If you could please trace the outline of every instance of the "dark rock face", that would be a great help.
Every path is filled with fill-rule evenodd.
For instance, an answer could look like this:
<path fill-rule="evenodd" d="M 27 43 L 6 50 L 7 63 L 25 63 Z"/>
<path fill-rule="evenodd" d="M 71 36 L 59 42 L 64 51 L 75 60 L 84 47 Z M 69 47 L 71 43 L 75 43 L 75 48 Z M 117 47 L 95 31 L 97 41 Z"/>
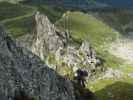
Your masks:
<path fill-rule="evenodd" d="M 74 88 L 75 93 L 74 91 L 75 95 L 76 100 L 97 100 L 96 95 L 88 89 L 87 88 L 83 88 L 83 87 L 74 82 L 73 81 L 74 86 L 73 84 Z"/>
<path fill-rule="evenodd" d="M 52 69 L 48 68 L 46 64 L 43 64 L 41 60 L 36 56 L 31 53 L 32 52 L 27 51 L 27 49 L 20 47 L 18 43 L 14 42 L 11 38 L 7 36 L 5 32 L 0 28 L 0 100 L 13 100 L 14 96 L 20 91 L 22 91 L 29 96 L 35 98 L 35 100 L 75 100 L 75 98 L 73 92 L 73 88 L 71 83 L 60 76 L 54 71 Z"/>

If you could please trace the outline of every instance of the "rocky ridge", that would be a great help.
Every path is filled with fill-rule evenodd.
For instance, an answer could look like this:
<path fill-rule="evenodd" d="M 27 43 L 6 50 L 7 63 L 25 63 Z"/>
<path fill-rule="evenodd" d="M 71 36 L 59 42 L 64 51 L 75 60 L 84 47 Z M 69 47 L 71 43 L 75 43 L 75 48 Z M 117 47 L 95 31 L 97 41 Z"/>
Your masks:
<path fill-rule="evenodd" d="M 35 16 L 36 24 L 36 30 L 34 34 L 34 37 L 31 50 L 32 50 L 32 52 L 39 56 L 42 60 L 46 59 L 48 64 L 48 65 L 52 66 L 53 69 L 59 69 L 63 68 L 63 66 L 67 67 L 73 70 L 73 72 L 75 68 L 83 68 L 87 70 L 90 74 L 90 77 L 92 72 L 96 72 L 96 70 L 101 70 L 101 67 L 98 66 L 102 64 L 102 63 L 100 59 L 98 59 L 95 52 L 91 47 L 89 43 L 90 42 L 84 41 L 83 40 L 81 45 L 80 43 L 80 47 L 68 42 L 72 40 L 70 36 L 70 33 L 66 32 L 62 32 L 55 27 L 44 14 L 40 14 L 38 11 Z M 52 54 L 52 57 L 48 57 L 51 56 Z"/>
<path fill-rule="evenodd" d="M 20 91 L 22 91 L 26 94 L 31 97 L 33 97 L 37 100 L 75 100 L 74 94 L 73 93 L 73 89 L 72 85 L 70 81 L 66 80 L 60 76 L 54 71 L 41 61 L 39 57 L 36 56 L 29 51 L 25 48 L 21 47 L 20 44 L 19 44 L 14 41 L 8 36 L 7 36 L 5 32 L 0 28 L 0 81 L 0 99 L 3 100 L 13 100 L 14 96 L 19 95 Z"/>
<path fill-rule="evenodd" d="M 47 16 L 44 15 L 39 13 L 38 11 L 35 16 L 36 26 L 36 30 L 34 34 L 33 44 L 32 47 L 32 51 L 44 60 L 47 55 L 49 52 L 52 53 L 56 52 L 60 46 L 61 47 L 64 48 L 66 43 L 67 43 L 67 38 L 69 37 L 67 33 L 65 32 L 61 32 L 61 33 L 57 31 L 54 25 L 52 24 L 51 23 L 47 17 Z"/>

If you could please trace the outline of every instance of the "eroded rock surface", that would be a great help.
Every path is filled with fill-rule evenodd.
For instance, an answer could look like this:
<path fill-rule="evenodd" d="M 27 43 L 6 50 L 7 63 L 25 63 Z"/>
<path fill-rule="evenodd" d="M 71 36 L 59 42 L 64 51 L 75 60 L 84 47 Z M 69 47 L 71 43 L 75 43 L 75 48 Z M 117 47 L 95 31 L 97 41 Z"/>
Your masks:
<path fill-rule="evenodd" d="M 97 57 L 95 52 L 91 47 L 89 43 L 90 42 L 84 41 L 81 42 L 83 43 L 78 46 L 72 43 L 68 43 L 73 40 L 70 37 L 70 33 L 66 32 L 62 32 L 57 29 L 49 20 L 44 14 L 40 14 L 38 11 L 35 16 L 36 24 L 36 30 L 34 34 L 34 37 L 32 47 L 32 52 L 39 56 L 42 60 L 47 59 L 52 53 L 53 58 L 50 58 L 50 61 L 49 60 L 47 61 L 50 66 L 54 69 L 60 69 L 64 66 L 66 66 L 72 69 L 75 67 L 82 68 L 86 69 L 90 74 L 90 76 L 92 72 L 96 72 L 94 71 L 101 68 L 97 68 L 101 63 L 101 62 Z M 49 62 L 51 61 L 53 61 L 53 62 Z"/>
<path fill-rule="evenodd" d="M 45 64 L 36 56 L 30 52 L 26 49 L 19 46 L 19 44 L 15 42 L 8 36 L 7 36 L 5 32 L 0 28 L 0 100 L 13 100 L 13 98 L 18 92 L 23 90 L 25 93 L 31 97 L 33 97 L 37 100 L 75 100 L 75 98 L 73 94 L 73 88 L 71 83 L 60 76 L 54 71 L 51 69 Z"/>
<path fill-rule="evenodd" d="M 67 41 L 68 34 L 65 32 L 58 32 L 53 24 L 51 24 L 51 23 L 47 17 L 47 16 L 44 15 L 39 13 L 38 11 L 35 16 L 36 26 L 36 31 L 34 35 L 34 39 L 32 49 L 32 51 L 44 60 L 46 55 L 50 52 L 53 53 L 58 50 L 59 47 L 65 48 L 64 47 Z"/>

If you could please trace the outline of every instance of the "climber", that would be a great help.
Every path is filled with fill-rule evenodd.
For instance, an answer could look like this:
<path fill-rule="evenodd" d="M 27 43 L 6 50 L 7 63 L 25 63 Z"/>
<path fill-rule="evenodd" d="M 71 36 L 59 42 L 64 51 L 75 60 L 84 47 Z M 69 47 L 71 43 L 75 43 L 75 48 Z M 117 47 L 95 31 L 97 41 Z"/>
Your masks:
<path fill-rule="evenodd" d="M 85 88 L 86 77 L 88 76 L 88 72 L 80 69 L 78 69 L 75 74 L 74 79 L 81 87 Z"/>

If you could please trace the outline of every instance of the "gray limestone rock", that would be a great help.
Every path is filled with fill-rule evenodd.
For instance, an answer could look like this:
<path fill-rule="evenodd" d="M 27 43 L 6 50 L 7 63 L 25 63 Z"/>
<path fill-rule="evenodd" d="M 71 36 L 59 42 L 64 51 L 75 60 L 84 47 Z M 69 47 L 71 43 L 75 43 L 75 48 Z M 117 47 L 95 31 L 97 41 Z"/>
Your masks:
<path fill-rule="evenodd" d="M 68 80 L 66 80 L 60 76 L 53 70 L 51 69 L 39 59 L 40 58 L 36 56 L 29 51 L 27 51 L 27 49 L 20 47 L 20 45 L 14 41 L 8 36 L 7 36 L 5 32 L 0 28 L 0 100 L 13 100 L 13 98 L 16 94 L 15 93 L 23 90 L 28 96 L 36 98 L 36 100 L 75 100 L 75 98 L 73 92 L 73 88 L 71 82 Z"/>
<path fill-rule="evenodd" d="M 53 54 L 55 59 L 51 59 L 55 62 L 54 64 L 48 61 L 47 62 L 47 64 L 51 66 L 51 68 L 55 69 L 60 65 L 62 65 L 59 63 L 63 63 L 67 66 L 73 69 L 73 67 L 81 68 L 81 67 L 87 70 L 90 74 L 95 70 L 97 70 L 97 68 L 96 68 L 98 64 L 96 63 L 100 63 L 100 60 L 98 59 L 95 51 L 87 41 L 82 41 L 82 43 L 78 48 L 76 45 L 69 43 L 70 40 L 74 41 L 70 38 L 70 33 L 64 32 L 59 31 L 49 20 L 44 14 L 40 14 L 38 11 L 35 15 L 36 27 L 34 35 L 34 39 L 33 39 L 31 51 L 38 56 L 43 60 L 44 60 L 48 60 L 44 58 L 46 58 L 50 55 L 48 54 Z"/>
<path fill-rule="evenodd" d="M 57 50 L 58 50 L 59 47 L 64 47 L 67 41 L 67 37 L 70 36 L 65 32 L 58 32 L 54 25 L 52 24 L 51 23 L 47 17 L 48 16 L 43 15 L 45 14 L 40 14 L 38 11 L 35 15 L 36 27 L 36 32 L 34 34 L 34 38 L 32 48 L 33 53 L 34 53 L 40 57 L 44 60 L 47 55 L 49 52 L 53 53 Z"/>

